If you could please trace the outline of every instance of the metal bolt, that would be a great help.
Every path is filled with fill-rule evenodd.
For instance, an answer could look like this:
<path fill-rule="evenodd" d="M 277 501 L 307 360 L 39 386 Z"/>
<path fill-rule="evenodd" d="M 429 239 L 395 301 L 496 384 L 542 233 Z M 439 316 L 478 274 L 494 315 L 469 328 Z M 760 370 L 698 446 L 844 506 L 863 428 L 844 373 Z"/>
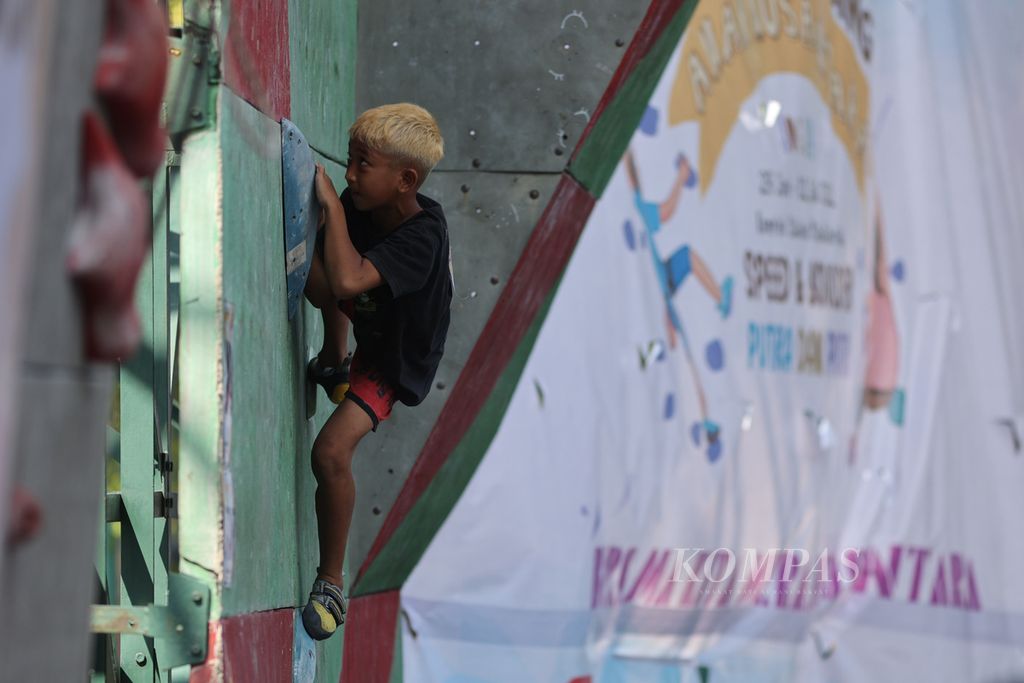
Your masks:
<path fill-rule="evenodd" d="M 199 54 L 195 54 L 194 56 L 193 54 L 192 60 L 191 60 L 194 65 L 199 66 L 202 64 L 202 58 Z"/>
<path fill-rule="evenodd" d="M 472 161 L 472 165 L 474 168 L 478 168 L 481 166 L 481 162 L 479 158 L 474 158 Z"/>
<path fill-rule="evenodd" d="M 461 190 L 463 193 L 467 193 L 470 191 L 470 187 L 468 185 L 464 184 L 461 186 Z"/>
<path fill-rule="evenodd" d="M 198 591 L 194 591 L 191 596 L 193 603 L 197 605 L 201 605 L 203 601 L 203 595 Z"/>
<path fill-rule="evenodd" d="M 181 624 L 177 624 L 175 628 L 176 632 L 181 634 L 184 630 L 184 626 Z"/>
<path fill-rule="evenodd" d="M 147 661 L 146 655 L 140 652 L 135 655 L 135 661 L 137 665 L 141 667 L 146 665 Z"/>
<path fill-rule="evenodd" d="M 201 110 L 197 108 L 192 108 L 190 111 L 190 116 L 194 119 L 198 120 L 201 119 L 203 115 Z"/>
<path fill-rule="evenodd" d="M 129 619 L 128 624 L 130 628 L 135 628 L 136 624 L 136 621 L 134 620 L 130 620 Z"/>
<path fill-rule="evenodd" d="M 539 198 L 539 194 L 540 194 L 538 190 L 535 189 L 530 191 L 529 195 L 531 199 L 535 199 Z"/>
<path fill-rule="evenodd" d="M 620 39 L 616 39 L 615 44 L 618 47 L 623 47 L 625 43 L 624 39 L 618 38 Z"/>
<path fill-rule="evenodd" d="M 555 148 L 553 153 L 557 156 L 562 156 L 564 152 L 561 148 Z"/>
<path fill-rule="evenodd" d="M 193 644 L 190 649 L 190 653 L 194 656 L 197 657 L 201 655 L 202 651 L 201 647 L 197 644 Z"/>

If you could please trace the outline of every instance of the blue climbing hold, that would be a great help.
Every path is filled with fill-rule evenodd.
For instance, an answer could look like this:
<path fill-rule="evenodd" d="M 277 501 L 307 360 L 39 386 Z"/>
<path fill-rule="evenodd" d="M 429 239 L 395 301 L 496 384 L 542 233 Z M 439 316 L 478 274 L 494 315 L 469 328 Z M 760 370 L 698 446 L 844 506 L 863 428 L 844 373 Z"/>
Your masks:
<path fill-rule="evenodd" d="M 724 350 L 720 340 L 716 339 L 708 343 L 705 350 L 706 361 L 709 367 L 714 371 L 720 371 L 724 365 Z"/>
<path fill-rule="evenodd" d="M 694 446 L 699 446 L 701 441 L 702 427 L 700 422 L 694 422 L 691 427 L 690 432 L 691 438 L 693 442 Z"/>
<path fill-rule="evenodd" d="M 720 438 L 713 442 L 709 443 L 707 451 L 707 456 L 710 463 L 714 463 L 721 457 L 722 451 L 722 442 Z"/>
<path fill-rule="evenodd" d="M 690 164 L 690 173 L 685 182 L 685 187 L 691 189 L 695 187 L 699 181 L 698 173 L 694 167 Z M 689 164 L 689 160 L 684 153 L 680 152 L 677 156 L 676 161 L 676 168 L 679 169 L 685 163 Z"/>
<path fill-rule="evenodd" d="M 667 420 L 671 419 L 674 415 L 675 411 L 675 405 L 674 394 L 670 392 L 666 396 L 664 404 L 664 419 Z"/>
<path fill-rule="evenodd" d="M 311 268 L 317 231 L 318 220 L 321 208 L 315 194 L 314 183 L 316 168 L 312 150 L 299 129 L 289 119 L 281 119 L 281 164 L 284 243 L 288 319 L 293 318 L 301 307 L 303 292 Z"/>
<path fill-rule="evenodd" d="M 632 223 L 630 220 L 626 220 L 623 226 L 624 233 L 627 246 L 632 251 L 636 249 L 636 238 Z"/>
<path fill-rule="evenodd" d="M 648 106 L 644 113 L 639 126 L 640 131 L 649 136 L 653 136 L 656 134 L 658 125 L 659 113 L 654 107 Z"/>
<path fill-rule="evenodd" d="M 898 260 L 893 264 L 891 268 L 891 272 L 892 278 L 898 282 L 903 282 L 905 275 L 905 268 L 904 264 L 902 260 Z"/>

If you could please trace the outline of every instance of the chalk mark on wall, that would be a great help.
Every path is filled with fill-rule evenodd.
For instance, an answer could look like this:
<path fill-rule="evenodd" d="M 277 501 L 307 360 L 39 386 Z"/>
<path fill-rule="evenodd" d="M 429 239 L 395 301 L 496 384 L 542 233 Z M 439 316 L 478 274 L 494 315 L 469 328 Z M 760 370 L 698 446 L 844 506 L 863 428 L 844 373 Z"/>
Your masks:
<path fill-rule="evenodd" d="M 233 368 L 232 350 L 234 327 L 234 310 L 232 304 L 225 302 L 224 307 L 223 333 L 222 424 L 221 438 L 223 521 L 223 586 L 230 586 L 233 578 L 235 501 L 231 459 L 232 440 Z"/>
<path fill-rule="evenodd" d="M 576 18 L 580 20 L 585 28 L 589 28 L 589 25 L 582 12 L 578 10 L 572 10 L 569 14 L 564 17 L 561 23 L 561 29 L 564 30 L 567 24 L 571 19 Z"/>

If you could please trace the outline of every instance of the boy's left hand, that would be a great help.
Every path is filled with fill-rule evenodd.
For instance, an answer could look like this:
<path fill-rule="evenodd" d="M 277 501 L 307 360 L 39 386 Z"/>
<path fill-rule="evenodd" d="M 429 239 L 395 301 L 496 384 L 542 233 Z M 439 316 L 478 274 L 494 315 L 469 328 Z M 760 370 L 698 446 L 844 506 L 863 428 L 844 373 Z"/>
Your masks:
<path fill-rule="evenodd" d="M 339 197 L 332 180 L 328 175 L 324 166 L 316 163 L 315 188 L 316 196 L 321 205 L 325 207 L 330 203 L 338 201 Z"/>

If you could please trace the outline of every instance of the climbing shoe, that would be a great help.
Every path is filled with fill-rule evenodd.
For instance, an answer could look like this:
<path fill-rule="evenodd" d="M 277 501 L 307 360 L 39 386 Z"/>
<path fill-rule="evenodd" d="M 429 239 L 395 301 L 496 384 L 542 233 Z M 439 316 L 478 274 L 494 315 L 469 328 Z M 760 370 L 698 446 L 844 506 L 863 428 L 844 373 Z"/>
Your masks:
<path fill-rule="evenodd" d="M 319 364 L 318 356 L 311 359 L 307 367 L 307 375 L 309 380 L 321 386 L 331 401 L 336 404 L 340 404 L 344 399 L 345 395 L 349 388 L 349 383 L 351 360 L 351 354 L 349 354 L 342 363 L 340 367 L 324 367 Z"/>
<path fill-rule="evenodd" d="M 318 578 L 314 582 L 308 601 L 302 611 L 302 620 L 304 628 L 310 637 L 315 640 L 323 640 L 329 638 L 344 622 L 347 609 L 347 601 L 342 592 L 341 588 L 323 579 Z"/>

